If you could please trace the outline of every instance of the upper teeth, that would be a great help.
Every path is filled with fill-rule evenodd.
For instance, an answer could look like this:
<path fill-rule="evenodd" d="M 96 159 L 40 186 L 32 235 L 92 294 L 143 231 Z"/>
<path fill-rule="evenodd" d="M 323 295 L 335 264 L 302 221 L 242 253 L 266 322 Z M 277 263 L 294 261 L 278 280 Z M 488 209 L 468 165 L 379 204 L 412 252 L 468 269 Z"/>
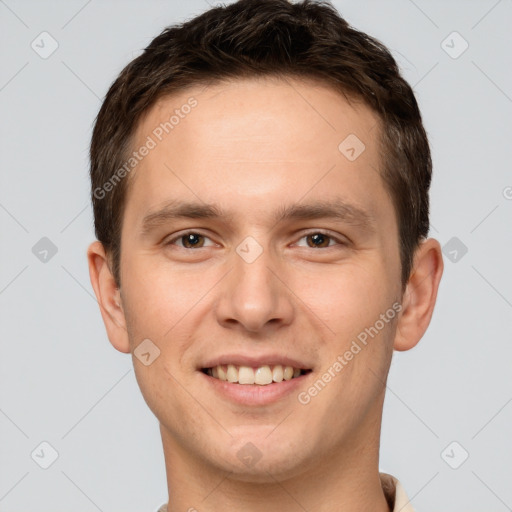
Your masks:
<path fill-rule="evenodd" d="M 272 366 L 266 365 L 255 368 L 247 366 L 236 366 L 232 364 L 227 365 L 221 365 L 207 369 L 208 375 L 224 381 L 228 381 L 232 383 L 265 385 L 274 382 L 281 382 L 284 380 L 289 380 L 300 375 L 302 370 L 288 366 L 276 365 Z"/>

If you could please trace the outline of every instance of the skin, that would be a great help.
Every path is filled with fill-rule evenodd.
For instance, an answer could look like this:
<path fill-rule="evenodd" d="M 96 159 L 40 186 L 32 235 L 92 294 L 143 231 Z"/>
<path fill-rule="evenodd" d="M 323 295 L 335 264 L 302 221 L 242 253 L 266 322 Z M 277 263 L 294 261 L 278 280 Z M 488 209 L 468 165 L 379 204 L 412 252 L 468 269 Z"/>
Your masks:
<path fill-rule="evenodd" d="M 117 350 L 130 354 L 147 337 L 160 349 L 160 355 L 149 367 L 133 356 L 134 369 L 143 397 L 160 422 L 169 491 L 169 511 L 295 511 L 388 511 L 378 472 L 379 443 L 385 385 L 393 350 L 409 350 L 417 344 L 430 322 L 443 269 L 440 245 L 434 238 L 423 241 L 416 251 L 412 273 L 404 294 L 401 289 L 398 226 L 393 205 L 379 174 L 378 117 L 362 103 L 348 100 L 329 88 L 312 81 L 265 79 L 236 80 L 207 87 L 195 87 L 159 101 L 137 126 L 136 147 L 192 95 L 199 103 L 140 163 L 131 176 L 122 230 L 121 289 L 117 289 L 102 244 L 93 242 L 88 249 L 90 276 L 110 341 Z M 308 404 L 301 404 L 294 392 L 268 407 L 235 405 L 209 387 L 197 368 L 209 357 L 231 352 L 256 355 L 273 351 L 307 362 L 313 370 L 299 390 L 307 390 L 350 346 L 360 332 L 372 325 L 396 302 L 402 309 Z M 373 224 L 366 229 L 357 223 L 331 218 L 293 219 L 276 223 L 273 214 L 284 206 L 338 198 L 367 212 Z M 230 215 L 214 219 L 169 219 L 142 236 L 142 218 L 174 199 L 216 204 Z M 350 162 L 337 147 L 350 134 L 356 134 L 366 148 L 356 160 Z M 248 236 L 254 237 L 264 252 L 250 264 L 240 257 L 235 248 Z M 250 467 L 241 463 L 236 453 L 249 442 L 256 446 L 262 458 Z M 183 247 L 184 229 L 203 235 L 199 248 Z M 332 234 L 322 247 L 315 247 L 310 236 L 319 231 Z"/>

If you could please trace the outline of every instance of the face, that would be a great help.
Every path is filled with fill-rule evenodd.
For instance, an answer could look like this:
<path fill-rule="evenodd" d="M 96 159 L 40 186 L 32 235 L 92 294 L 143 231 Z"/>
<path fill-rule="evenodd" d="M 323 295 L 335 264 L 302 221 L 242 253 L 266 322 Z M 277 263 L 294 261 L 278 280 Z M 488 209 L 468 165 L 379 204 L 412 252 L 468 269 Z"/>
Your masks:
<path fill-rule="evenodd" d="M 338 453 L 349 459 L 366 443 L 377 443 L 385 381 L 392 353 L 401 298 L 398 227 L 392 203 L 381 178 L 377 118 L 364 104 L 352 103 L 328 87 L 308 82 L 253 79 L 191 89 L 160 101 L 141 121 L 134 146 L 138 148 L 151 138 L 155 143 L 131 174 L 122 231 L 121 280 L 121 304 L 131 353 L 144 341 L 150 349 L 144 365 L 136 355 L 132 360 L 143 396 L 160 423 L 165 448 L 211 468 L 233 472 L 234 478 L 262 481 L 295 475 L 306 469 L 339 463 Z M 179 121 L 166 131 L 161 127 L 178 108 Z"/>

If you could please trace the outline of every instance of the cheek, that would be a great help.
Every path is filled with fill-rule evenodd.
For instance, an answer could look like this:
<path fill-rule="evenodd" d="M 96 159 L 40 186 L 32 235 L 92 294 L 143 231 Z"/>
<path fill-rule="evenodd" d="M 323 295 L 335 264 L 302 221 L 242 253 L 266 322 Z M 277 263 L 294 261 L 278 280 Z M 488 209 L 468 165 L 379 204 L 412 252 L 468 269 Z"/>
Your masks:
<path fill-rule="evenodd" d="M 187 369 L 192 368 L 189 349 L 193 346 L 193 337 L 198 325 L 211 313 L 211 307 L 205 294 L 217 281 L 206 272 L 192 271 L 177 271 L 171 267 L 171 262 L 157 262 L 155 258 L 141 258 L 137 266 L 134 260 L 125 266 L 126 274 L 123 283 L 124 292 L 123 303 L 132 352 L 143 340 L 148 339 L 155 344 L 159 351 L 159 356 L 150 367 L 144 367 L 134 356 L 137 378 L 142 388 L 147 389 L 148 400 L 156 403 L 165 381 L 171 390 L 176 384 L 172 377 L 186 378 Z"/>
<path fill-rule="evenodd" d="M 197 271 L 180 271 L 172 268 L 172 264 L 162 258 L 141 257 L 126 260 L 125 273 L 123 288 L 128 299 L 128 312 L 131 319 L 131 327 L 138 331 L 144 330 L 144 336 L 152 335 L 159 339 L 168 337 L 175 328 L 190 311 L 201 306 L 201 297 L 209 287 L 205 274 Z"/>
<path fill-rule="evenodd" d="M 172 429 L 178 437 L 182 437 L 185 441 L 192 431 L 199 431 L 200 425 L 196 424 L 205 416 L 198 402 L 187 390 L 191 388 L 191 384 L 183 375 L 179 374 L 171 363 L 172 357 L 163 353 L 149 366 L 145 366 L 134 360 L 135 375 L 142 395 L 148 407 L 158 419 L 166 425 L 172 425 Z M 186 423 L 181 420 L 187 418 Z"/>
<path fill-rule="evenodd" d="M 315 273 L 297 279 L 293 289 L 301 290 L 300 297 L 308 307 L 322 319 L 329 330 L 339 334 L 354 334 L 355 330 L 363 328 L 378 319 L 381 314 L 393 304 L 393 290 L 390 291 L 389 274 L 380 261 L 373 261 L 349 262 L 328 270 L 322 269 Z"/>
<path fill-rule="evenodd" d="M 336 389 L 334 401 L 343 396 L 342 402 L 351 403 L 356 408 L 358 403 L 367 404 L 370 396 L 376 398 L 382 387 L 379 381 L 384 380 L 391 357 L 397 314 L 393 306 L 398 304 L 389 276 L 380 260 L 376 260 L 371 264 L 355 263 L 341 267 L 329 276 L 310 280 L 302 288 L 306 293 L 304 302 L 322 321 L 322 343 L 325 354 L 323 361 L 325 371 L 336 364 L 339 369 L 332 391 Z"/>

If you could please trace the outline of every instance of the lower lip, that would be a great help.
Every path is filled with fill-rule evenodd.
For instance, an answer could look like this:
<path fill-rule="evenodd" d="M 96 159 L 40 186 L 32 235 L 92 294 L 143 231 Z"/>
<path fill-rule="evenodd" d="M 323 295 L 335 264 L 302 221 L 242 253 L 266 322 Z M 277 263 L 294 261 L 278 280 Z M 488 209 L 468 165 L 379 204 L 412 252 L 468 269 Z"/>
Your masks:
<path fill-rule="evenodd" d="M 273 403 L 291 395 L 297 395 L 300 389 L 304 384 L 305 380 L 312 372 L 300 376 L 287 381 L 285 380 L 279 383 L 274 383 L 266 385 L 256 385 L 232 383 L 209 376 L 201 371 L 198 372 L 206 379 L 206 384 L 212 387 L 215 392 L 228 399 L 238 404 L 250 406 L 259 406 Z"/>

